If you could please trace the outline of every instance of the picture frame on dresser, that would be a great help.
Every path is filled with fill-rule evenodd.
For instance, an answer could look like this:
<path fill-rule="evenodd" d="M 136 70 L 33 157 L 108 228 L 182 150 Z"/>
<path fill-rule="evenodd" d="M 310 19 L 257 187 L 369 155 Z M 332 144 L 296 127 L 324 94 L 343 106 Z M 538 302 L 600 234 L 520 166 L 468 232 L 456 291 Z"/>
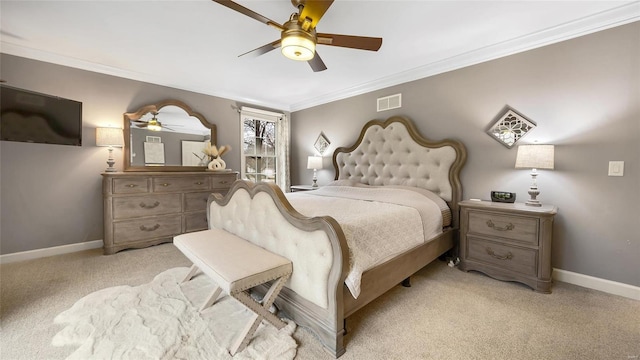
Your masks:
<path fill-rule="evenodd" d="M 145 164 L 164 164 L 165 160 L 164 143 L 158 142 L 144 142 L 144 150 Z"/>

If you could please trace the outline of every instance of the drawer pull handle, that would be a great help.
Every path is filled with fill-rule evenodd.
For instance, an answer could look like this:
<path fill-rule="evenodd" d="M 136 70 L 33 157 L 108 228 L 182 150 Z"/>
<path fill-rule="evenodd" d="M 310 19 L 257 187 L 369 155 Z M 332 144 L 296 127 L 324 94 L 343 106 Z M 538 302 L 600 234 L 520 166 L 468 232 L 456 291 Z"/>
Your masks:
<path fill-rule="evenodd" d="M 511 223 L 508 224 L 504 227 L 500 227 L 495 225 L 491 220 L 487 220 L 487 222 L 486 223 L 488 227 L 498 231 L 508 231 L 513 230 L 515 226 Z"/>
<path fill-rule="evenodd" d="M 505 255 L 499 255 L 495 254 L 493 250 L 489 247 L 487 247 L 486 250 L 487 253 L 491 256 L 499 260 L 509 260 L 513 258 L 513 254 L 511 252 L 507 252 L 507 254 Z"/>
<path fill-rule="evenodd" d="M 163 183 L 161 184 L 163 187 L 167 187 L 171 185 L 168 183 Z"/>
<path fill-rule="evenodd" d="M 140 226 L 140 230 L 145 231 L 153 231 L 157 230 L 160 226 L 161 225 L 156 223 L 153 227 L 148 228 L 143 225 Z"/>
<path fill-rule="evenodd" d="M 129 184 L 125 186 L 128 186 L 126 187 L 133 188 L 137 186 L 138 185 L 134 184 Z"/>
<path fill-rule="evenodd" d="M 201 181 L 198 181 L 194 183 L 197 185 L 201 185 L 205 184 Z"/>
<path fill-rule="evenodd" d="M 227 184 L 230 182 L 225 180 L 223 181 L 219 181 L 219 184 Z"/>
<path fill-rule="evenodd" d="M 152 209 L 158 206 L 159 206 L 160 203 L 157 201 L 150 205 L 148 205 L 143 202 L 142 201 L 139 205 L 141 208 Z"/>

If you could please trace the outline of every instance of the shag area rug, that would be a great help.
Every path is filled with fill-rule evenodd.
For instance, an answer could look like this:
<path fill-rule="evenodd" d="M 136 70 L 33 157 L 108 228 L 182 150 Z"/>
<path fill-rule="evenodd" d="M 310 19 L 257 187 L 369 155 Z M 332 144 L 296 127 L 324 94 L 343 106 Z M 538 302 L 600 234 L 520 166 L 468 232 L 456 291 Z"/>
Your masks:
<path fill-rule="evenodd" d="M 158 274 L 150 283 L 134 287 L 128 286 L 118 286 L 96 291 L 79 300 L 69 309 L 56 316 L 53 323 L 66 325 L 51 341 L 54 346 L 79 346 L 67 359 L 230 359 L 294 359 L 298 345 L 292 336 L 296 327 L 295 323 L 287 320 L 288 325 L 279 331 L 271 325 L 263 323 L 259 326 L 247 348 L 231 357 L 227 350 L 246 324 L 252 313 L 228 295 L 222 298 L 213 306 L 202 312 L 197 310 L 214 288 L 212 281 L 201 273 L 190 281 L 180 285 L 179 281 L 186 275 L 188 268 L 174 268 Z"/>

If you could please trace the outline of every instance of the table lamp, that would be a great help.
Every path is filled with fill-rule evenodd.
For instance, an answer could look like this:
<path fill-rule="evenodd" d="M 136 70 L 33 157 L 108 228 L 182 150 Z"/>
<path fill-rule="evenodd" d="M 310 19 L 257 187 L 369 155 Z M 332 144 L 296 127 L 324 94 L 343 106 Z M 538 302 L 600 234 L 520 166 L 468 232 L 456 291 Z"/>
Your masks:
<path fill-rule="evenodd" d="M 321 169 L 323 166 L 323 158 L 320 156 L 309 156 L 308 159 L 307 165 L 307 169 L 312 169 L 314 170 L 313 177 L 313 182 L 312 187 L 318 187 L 317 180 L 317 169 Z"/>
<path fill-rule="evenodd" d="M 107 162 L 109 166 L 104 172 L 114 172 L 117 170 L 112 166 L 116 163 L 113 157 L 113 147 L 121 147 L 124 145 L 123 134 L 123 130 L 119 128 L 96 128 L 96 146 L 109 146 L 109 156 Z"/>
<path fill-rule="evenodd" d="M 532 145 L 522 145 L 518 146 L 515 167 L 516 169 L 525 168 L 531 169 L 532 184 L 528 191 L 530 198 L 526 203 L 526 205 L 533 206 L 543 206 L 537 199 L 537 197 L 540 193 L 537 186 L 536 179 L 538 174 L 536 169 L 554 169 L 554 145 L 542 145 L 534 144 Z"/>

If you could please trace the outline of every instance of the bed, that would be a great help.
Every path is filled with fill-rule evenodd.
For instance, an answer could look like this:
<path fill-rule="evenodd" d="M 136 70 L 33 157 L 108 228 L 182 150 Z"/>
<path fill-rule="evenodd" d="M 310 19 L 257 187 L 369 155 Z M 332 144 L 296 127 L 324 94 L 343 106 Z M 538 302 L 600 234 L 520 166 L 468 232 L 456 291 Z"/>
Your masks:
<path fill-rule="evenodd" d="M 373 120 L 365 124 L 356 142 L 352 146 L 335 149 L 333 163 L 336 172 L 335 181 L 319 190 L 285 194 L 274 184 L 236 181 L 226 195 L 213 194 L 209 199 L 207 215 L 210 228 L 221 228 L 292 261 L 294 270 L 292 276 L 276 301 L 276 305 L 287 317 L 316 334 L 326 350 L 337 358 L 345 352 L 344 339 L 346 318 L 455 246 L 458 228 L 458 204 L 462 196 L 460 172 L 466 160 L 466 150 L 460 142 L 452 140 L 430 141 L 420 135 L 411 121 L 403 117 L 391 117 L 385 121 Z M 366 244 L 377 237 L 377 243 Z M 267 291 L 264 286 L 259 292 Z"/>

